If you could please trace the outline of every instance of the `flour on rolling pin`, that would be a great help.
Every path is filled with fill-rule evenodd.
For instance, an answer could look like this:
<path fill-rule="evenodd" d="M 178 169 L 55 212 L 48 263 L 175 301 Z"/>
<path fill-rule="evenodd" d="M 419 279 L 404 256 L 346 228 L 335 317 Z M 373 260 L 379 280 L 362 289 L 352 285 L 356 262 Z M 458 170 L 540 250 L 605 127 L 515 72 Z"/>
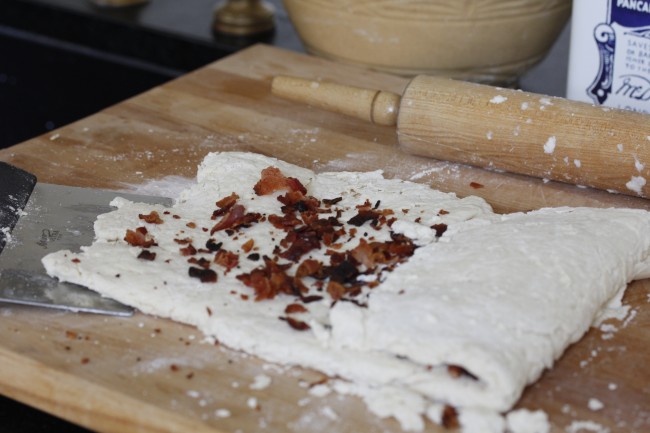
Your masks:
<path fill-rule="evenodd" d="M 495 170 L 499 170 L 637 196 L 650 198 L 649 172 L 647 165 L 650 160 L 650 116 L 641 113 L 591 105 L 566 99 L 421 75 L 414 78 L 406 87 L 402 96 L 393 93 L 289 77 L 274 77 L 271 91 L 281 97 L 386 126 L 396 125 L 399 145 L 407 153 Z"/>
<path fill-rule="evenodd" d="M 646 113 L 650 113 L 650 2 L 645 0 L 574 0 L 570 58 L 567 96 L 571 99 Z"/>

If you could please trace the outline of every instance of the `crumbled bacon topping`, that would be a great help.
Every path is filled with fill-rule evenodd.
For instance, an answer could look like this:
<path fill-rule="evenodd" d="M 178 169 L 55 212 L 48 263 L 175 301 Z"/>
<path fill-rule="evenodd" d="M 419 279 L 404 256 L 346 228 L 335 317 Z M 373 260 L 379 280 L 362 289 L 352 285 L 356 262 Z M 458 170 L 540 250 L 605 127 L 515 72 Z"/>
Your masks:
<path fill-rule="evenodd" d="M 375 207 L 371 207 L 370 203 L 367 201 L 362 205 L 357 205 L 358 213 L 346 222 L 358 227 L 362 226 L 365 222 L 370 221 L 370 226 L 377 228 L 384 224 L 388 223 L 387 216 L 395 214 L 391 209 L 379 210 L 378 207 L 381 201 L 377 201 Z"/>
<path fill-rule="evenodd" d="M 255 292 L 255 300 L 260 301 L 266 299 L 272 299 L 280 293 L 292 295 L 300 295 L 302 290 L 294 284 L 294 278 L 289 276 L 286 272 L 291 266 L 291 263 L 279 264 L 267 257 L 264 257 L 264 266 L 255 269 L 249 273 L 241 274 L 236 277 L 247 286 L 253 288 Z"/>
<path fill-rule="evenodd" d="M 242 250 L 246 253 L 248 253 L 253 249 L 254 245 L 254 240 L 252 239 L 250 239 L 241 246 Z"/>
<path fill-rule="evenodd" d="M 280 320 L 284 320 L 285 321 L 294 329 L 300 331 L 305 331 L 311 328 L 310 327 L 306 322 L 298 320 L 294 318 L 290 317 L 280 317 Z"/>
<path fill-rule="evenodd" d="M 211 263 L 210 261 L 202 257 L 198 260 L 196 257 L 192 257 L 187 260 L 188 263 L 195 264 L 205 269 L 209 268 Z"/>
<path fill-rule="evenodd" d="M 366 232 L 362 235 L 357 228 L 367 224 L 376 230 L 390 228 L 395 219 L 393 210 L 381 207 L 381 200 L 376 200 L 372 205 L 369 200 L 356 206 L 356 214 L 346 221 L 341 217 L 348 208 L 335 206 L 343 202 L 343 196 L 320 200 L 307 194 L 307 190 L 298 179 L 285 176 L 277 167 L 266 167 L 253 190 L 258 195 L 267 195 L 279 191 L 284 191 L 276 198 L 280 202 L 278 214 L 264 215 L 247 211 L 235 192 L 215 202 L 216 206 L 210 217 L 215 223 L 211 229 L 201 228 L 211 236 L 201 249 L 194 248 L 191 237 L 182 238 L 183 230 L 178 232 L 174 241 L 181 246 L 178 253 L 188 257 L 188 275 L 205 283 L 216 283 L 218 274 L 211 267 L 213 263 L 225 269 L 224 274 L 240 266 L 239 254 L 223 249 L 224 237 L 229 236 L 228 242 L 238 242 L 240 251 L 248 260 L 255 261 L 262 259 L 263 264 L 248 272 L 235 277 L 254 292 L 254 301 L 272 299 L 280 295 L 287 295 L 293 299 L 285 308 L 283 320 L 294 329 L 303 331 L 311 328 L 307 322 L 296 319 L 293 315 L 308 313 L 307 304 L 323 300 L 327 295 L 334 302 L 350 302 L 366 308 L 364 294 L 379 284 L 380 274 L 407 260 L 414 253 L 416 246 L 408 237 L 390 232 L 390 240 L 380 241 Z M 284 234 L 281 240 L 273 238 L 273 253 L 266 256 L 257 251 L 264 246 L 257 245 L 254 238 L 247 236 L 245 230 L 254 224 L 267 221 Z M 146 248 L 157 245 L 144 226 L 133 231 L 128 229 L 125 239 L 130 245 Z M 145 222 L 156 224 L 160 216 L 153 210 L 149 215 L 139 215 Z M 325 259 L 315 260 L 309 253 L 325 248 Z M 432 225 L 438 237 L 444 233 L 446 224 Z M 155 253 L 143 250 L 140 258 L 147 260 L 155 258 Z M 469 375 L 450 366 L 450 374 Z M 243 300 L 249 299 L 249 294 L 233 292 Z M 197 229 L 197 223 L 189 222 L 185 226 L 191 229 Z M 346 247 L 347 242 L 355 242 L 355 248 Z"/>
<path fill-rule="evenodd" d="M 239 198 L 237 194 L 233 192 L 232 194 L 216 202 L 218 209 L 213 212 L 211 219 L 215 221 L 217 217 L 225 215 L 230 209 L 236 203 Z"/>
<path fill-rule="evenodd" d="M 474 375 L 464 368 L 460 366 L 456 365 L 448 365 L 447 370 L 450 376 L 454 378 L 459 378 L 464 377 L 469 378 L 473 380 L 478 380 L 478 377 Z"/>
<path fill-rule="evenodd" d="M 139 219 L 143 220 L 148 223 L 153 224 L 163 224 L 164 222 L 160 217 L 159 213 L 156 211 L 152 211 L 148 214 L 140 214 L 138 215 Z"/>
<path fill-rule="evenodd" d="M 215 252 L 219 250 L 222 246 L 224 244 L 221 242 L 217 242 L 214 239 L 210 238 L 206 243 L 206 249 L 211 252 Z"/>
<path fill-rule="evenodd" d="M 129 245 L 139 247 L 145 248 L 149 248 L 153 246 L 157 246 L 157 244 L 152 236 L 150 235 L 145 227 L 139 227 L 134 230 L 127 229 L 126 234 L 124 239 Z"/>
<path fill-rule="evenodd" d="M 308 312 L 307 308 L 303 305 L 301 304 L 294 303 L 287 305 L 284 311 L 287 314 L 293 314 L 304 313 Z"/>
<path fill-rule="evenodd" d="M 190 267 L 188 271 L 188 275 L 193 278 L 197 278 L 203 283 L 216 283 L 218 278 L 216 272 L 210 269 L 206 269 L 194 267 Z"/>
<path fill-rule="evenodd" d="M 449 405 L 446 405 L 443 410 L 442 417 L 442 424 L 445 428 L 450 429 L 455 429 L 460 427 L 457 410 L 453 407 Z"/>
<path fill-rule="evenodd" d="M 235 253 L 222 249 L 217 251 L 214 259 L 214 263 L 226 268 L 226 272 L 228 272 L 239 264 L 239 255 Z"/>
<path fill-rule="evenodd" d="M 155 260 L 156 256 L 156 253 L 145 249 L 141 251 L 137 258 L 140 259 L 144 260 L 151 261 Z"/>
<path fill-rule="evenodd" d="M 436 237 L 440 237 L 447 231 L 448 227 L 446 224 L 442 223 L 438 224 L 435 224 L 430 227 L 436 231 Z"/>
<path fill-rule="evenodd" d="M 258 195 L 267 195 L 280 190 L 298 191 L 306 195 L 307 190 L 298 179 L 290 177 L 286 177 L 277 167 L 268 167 L 261 171 L 261 178 L 254 187 L 254 192 Z"/>
<path fill-rule="evenodd" d="M 260 213 L 246 213 L 244 206 L 238 204 L 234 204 L 225 213 L 221 219 L 210 231 L 210 235 L 213 235 L 215 232 L 223 230 L 231 229 L 231 230 L 248 227 L 254 223 L 259 222 L 262 217 Z"/>
<path fill-rule="evenodd" d="M 192 256 L 198 253 L 195 247 L 190 243 L 187 247 L 181 248 L 179 250 L 182 256 Z"/>

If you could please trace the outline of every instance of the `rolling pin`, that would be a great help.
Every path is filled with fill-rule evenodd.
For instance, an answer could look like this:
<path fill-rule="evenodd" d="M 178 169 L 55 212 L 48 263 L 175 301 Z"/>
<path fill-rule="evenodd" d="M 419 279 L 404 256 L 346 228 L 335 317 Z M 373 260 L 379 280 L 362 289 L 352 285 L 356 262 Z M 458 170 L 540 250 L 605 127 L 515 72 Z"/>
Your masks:
<path fill-rule="evenodd" d="M 340 85 L 333 83 L 278 76 L 272 81 L 272 93 L 280 97 L 362 119 L 379 125 L 396 126 L 399 145 L 405 151 L 411 154 L 590 187 L 646 198 L 650 198 L 650 186 L 646 181 L 650 175 L 650 116 L 635 112 L 592 105 L 560 98 L 428 76 L 416 76 L 406 87 L 402 96 L 395 93 Z"/>

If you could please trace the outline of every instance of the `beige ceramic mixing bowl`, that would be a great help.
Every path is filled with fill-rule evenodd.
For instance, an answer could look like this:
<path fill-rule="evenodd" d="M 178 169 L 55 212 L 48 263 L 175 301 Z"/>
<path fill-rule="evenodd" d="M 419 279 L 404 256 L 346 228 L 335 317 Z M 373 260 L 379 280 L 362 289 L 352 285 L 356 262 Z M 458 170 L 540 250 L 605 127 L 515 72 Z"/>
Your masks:
<path fill-rule="evenodd" d="M 543 58 L 567 22 L 571 9 L 571 0 L 283 0 L 286 9 L 307 50 L 314 54 L 346 63 L 357 64 L 377 70 L 403 75 L 430 74 L 496 84 L 513 85 L 521 74 Z"/>

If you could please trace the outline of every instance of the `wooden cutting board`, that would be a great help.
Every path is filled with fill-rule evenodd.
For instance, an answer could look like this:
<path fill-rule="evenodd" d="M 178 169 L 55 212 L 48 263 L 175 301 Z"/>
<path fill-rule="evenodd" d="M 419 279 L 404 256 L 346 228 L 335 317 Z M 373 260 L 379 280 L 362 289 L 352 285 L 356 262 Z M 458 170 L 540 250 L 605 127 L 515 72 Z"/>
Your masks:
<path fill-rule="evenodd" d="M 276 73 L 318 78 L 400 92 L 407 80 L 264 46 L 255 46 L 65 127 L 0 152 L 0 159 L 35 173 L 42 182 L 116 189 L 137 189 L 151 181 L 173 176 L 194 177 L 197 165 L 208 152 L 222 150 L 256 151 L 320 171 L 384 169 L 386 175 L 425 183 L 445 191 L 483 196 L 501 213 L 551 206 L 623 206 L 650 209 L 649 201 L 513 175 L 495 173 L 407 155 L 397 149 L 395 131 L 280 100 L 269 94 L 270 80 Z M 191 327 L 139 314 L 129 319 L 57 312 L 25 307 L 1 306 L 0 311 L 0 393 L 95 430 L 105 432 L 323 432 L 400 432 L 396 421 L 376 419 L 358 399 L 331 394 L 321 398 L 310 394 L 309 386 L 324 379 L 321 374 L 296 368 L 282 369 L 258 359 L 208 343 Z M 519 406 L 548 412 L 555 432 L 578 431 L 577 426 L 601 426 L 611 432 L 650 432 L 650 283 L 644 280 L 631 285 L 623 301 L 631 307 L 627 320 L 610 322 L 614 329 L 593 329 L 567 352 L 541 380 L 527 389 Z M 272 382 L 260 390 L 249 386 L 264 376 Z M 597 399 L 604 407 L 596 411 L 589 409 L 589 399 Z M 442 431 L 429 424 L 427 432 Z"/>

